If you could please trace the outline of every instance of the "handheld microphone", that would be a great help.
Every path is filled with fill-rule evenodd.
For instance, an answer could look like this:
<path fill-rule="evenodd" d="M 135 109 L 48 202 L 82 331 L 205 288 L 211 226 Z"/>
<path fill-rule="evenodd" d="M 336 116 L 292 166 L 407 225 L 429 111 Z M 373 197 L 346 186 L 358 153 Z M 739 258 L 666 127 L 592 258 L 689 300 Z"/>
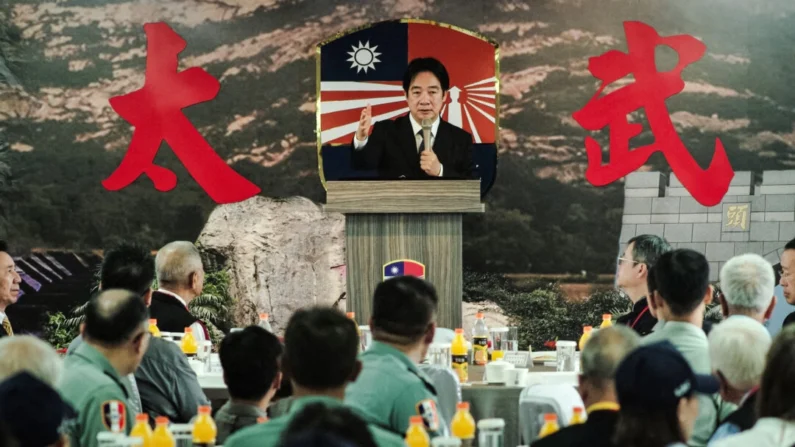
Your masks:
<path fill-rule="evenodd" d="M 433 121 L 429 119 L 423 119 L 421 122 L 422 130 L 423 132 L 424 146 L 423 150 L 432 150 L 431 137 L 431 132 Z"/>

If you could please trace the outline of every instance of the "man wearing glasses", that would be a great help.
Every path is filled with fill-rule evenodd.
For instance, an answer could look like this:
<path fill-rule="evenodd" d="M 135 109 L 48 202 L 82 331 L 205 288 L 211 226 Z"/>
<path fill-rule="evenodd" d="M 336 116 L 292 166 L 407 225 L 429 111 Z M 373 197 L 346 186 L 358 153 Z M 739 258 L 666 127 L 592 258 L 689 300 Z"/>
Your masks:
<path fill-rule="evenodd" d="M 629 298 L 633 305 L 632 311 L 618 318 L 616 323 L 628 326 L 642 336 L 651 333 L 657 321 L 649 308 L 647 297 L 649 293 L 647 279 L 650 269 L 663 254 L 673 249 L 664 238 L 654 235 L 640 235 L 630 239 L 624 253 L 617 260 L 617 285 Z"/>
<path fill-rule="evenodd" d="M 148 310 L 140 296 L 130 291 L 119 289 L 105 290 L 90 300 L 85 309 L 85 321 L 81 328 L 83 340 L 72 355 L 67 356 L 64 362 L 64 373 L 59 389 L 64 398 L 78 413 L 77 423 L 71 431 L 71 445 L 79 447 L 92 447 L 98 445 L 97 434 L 106 431 L 128 434 L 134 419 L 134 414 L 129 404 L 129 393 L 121 378 L 133 373 L 137 369 L 148 346 L 151 335 L 148 330 Z"/>

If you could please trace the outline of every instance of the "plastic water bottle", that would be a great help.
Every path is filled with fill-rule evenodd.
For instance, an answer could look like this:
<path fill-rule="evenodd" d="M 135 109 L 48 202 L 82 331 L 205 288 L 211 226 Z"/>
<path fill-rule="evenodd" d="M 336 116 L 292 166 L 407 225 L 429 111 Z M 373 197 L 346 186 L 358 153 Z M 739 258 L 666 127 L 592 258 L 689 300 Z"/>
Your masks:
<path fill-rule="evenodd" d="M 272 327 L 269 321 L 269 314 L 267 313 L 261 313 L 259 316 L 259 321 L 258 326 L 263 328 L 268 331 L 268 332 L 273 333 Z"/>

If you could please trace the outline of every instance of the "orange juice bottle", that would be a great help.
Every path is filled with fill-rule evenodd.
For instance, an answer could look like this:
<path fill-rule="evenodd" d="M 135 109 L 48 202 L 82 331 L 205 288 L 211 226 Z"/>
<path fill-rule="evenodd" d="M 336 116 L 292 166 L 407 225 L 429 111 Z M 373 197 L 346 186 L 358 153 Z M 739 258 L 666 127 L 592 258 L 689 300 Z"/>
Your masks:
<path fill-rule="evenodd" d="M 464 331 L 461 327 L 455 330 L 455 336 L 452 342 L 451 347 L 452 367 L 458 375 L 460 383 L 466 383 L 468 380 L 468 351 L 464 337 Z"/>
<path fill-rule="evenodd" d="M 259 316 L 259 321 L 258 326 L 261 327 L 271 333 L 273 333 L 272 325 L 270 324 L 269 319 L 269 314 L 267 313 L 260 313 Z"/>
<path fill-rule="evenodd" d="M 407 447 L 430 447 L 430 439 L 425 429 L 422 416 L 410 416 L 410 425 L 406 433 L 405 440 Z"/>
<path fill-rule="evenodd" d="M 586 343 L 591 336 L 592 334 L 592 326 L 584 326 L 583 329 L 583 333 L 579 341 L 579 350 L 582 351 Z"/>
<path fill-rule="evenodd" d="M 476 315 L 476 321 L 473 328 L 473 339 L 472 339 L 474 363 L 477 365 L 486 365 L 488 362 L 488 341 L 489 333 L 488 328 L 485 322 L 485 316 L 483 312 L 478 312 Z"/>
<path fill-rule="evenodd" d="M 168 428 L 169 421 L 167 417 L 156 417 L 156 427 L 151 438 L 151 447 L 175 447 L 175 441 L 173 436 L 170 432 Z"/>
<path fill-rule="evenodd" d="M 541 429 L 539 433 L 539 439 L 543 438 L 556 432 L 559 430 L 559 427 L 557 419 L 557 415 L 554 413 L 546 413 L 544 416 L 544 424 Z"/>
<path fill-rule="evenodd" d="M 581 424 L 585 422 L 585 420 L 583 416 L 583 408 L 581 407 L 574 407 L 573 410 L 573 415 L 569 425 Z"/>
<path fill-rule="evenodd" d="M 469 410 L 470 406 L 468 402 L 462 402 L 457 404 L 457 411 L 451 423 L 451 431 L 453 436 L 461 440 L 461 447 L 471 447 L 475 436 L 476 426 L 474 419 Z"/>
<path fill-rule="evenodd" d="M 157 320 L 155 319 L 149 319 L 148 322 L 148 329 L 152 336 L 157 337 L 162 337 L 161 332 L 157 326 Z"/>
<path fill-rule="evenodd" d="M 184 331 L 184 335 L 181 341 L 181 349 L 188 357 L 197 356 L 198 344 L 195 338 L 192 333 L 192 329 L 190 327 L 186 327 Z"/>
<path fill-rule="evenodd" d="M 141 438 L 143 442 L 142 447 L 150 447 L 152 444 L 152 439 L 153 432 L 149 425 L 148 420 L 148 415 L 142 413 L 136 415 L 136 422 L 132 429 L 130 433 L 130 437 L 136 437 Z"/>
<path fill-rule="evenodd" d="M 211 406 L 199 406 L 198 415 L 193 424 L 193 447 L 211 447 L 215 446 L 217 431 L 216 425 L 211 416 Z"/>
<path fill-rule="evenodd" d="M 600 326 L 600 328 L 604 328 L 612 326 L 612 315 L 610 314 L 603 314 L 602 319 L 603 320 Z"/>

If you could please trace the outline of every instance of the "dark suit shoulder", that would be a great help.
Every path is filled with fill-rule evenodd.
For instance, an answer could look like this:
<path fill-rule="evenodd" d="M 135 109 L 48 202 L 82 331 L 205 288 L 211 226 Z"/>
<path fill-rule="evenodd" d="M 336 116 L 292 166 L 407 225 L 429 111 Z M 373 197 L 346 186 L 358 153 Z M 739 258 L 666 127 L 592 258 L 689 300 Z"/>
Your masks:
<path fill-rule="evenodd" d="M 790 324 L 795 323 L 795 312 L 791 313 L 785 318 L 782 327 L 784 327 Z"/>
<path fill-rule="evenodd" d="M 459 139 L 465 139 L 471 142 L 472 140 L 472 135 L 467 131 L 444 120 L 440 120 L 440 127 L 444 127 L 448 129 L 452 132 L 454 138 Z"/>
<path fill-rule="evenodd" d="M 618 412 L 607 410 L 601 410 L 591 413 L 585 423 L 566 427 L 556 433 L 534 442 L 531 447 L 577 447 L 581 446 L 596 447 L 614 447 L 611 440 L 614 432 L 618 416 Z"/>

